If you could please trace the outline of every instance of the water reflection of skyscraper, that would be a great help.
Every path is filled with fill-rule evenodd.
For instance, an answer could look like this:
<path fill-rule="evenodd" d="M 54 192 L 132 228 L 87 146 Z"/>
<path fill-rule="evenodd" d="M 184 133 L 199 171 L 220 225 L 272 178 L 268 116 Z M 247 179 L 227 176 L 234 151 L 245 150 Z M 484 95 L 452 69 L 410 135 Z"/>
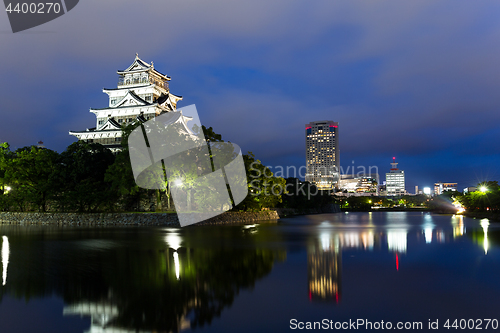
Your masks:
<path fill-rule="evenodd" d="M 377 234 L 371 229 L 360 231 L 352 231 L 342 232 L 322 231 L 319 236 L 313 243 L 308 246 L 308 280 L 309 298 L 313 301 L 339 301 L 341 293 L 342 249 L 357 248 L 372 251 L 376 242 L 380 245 L 380 236 L 383 234 Z M 405 253 L 407 249 L 407 229 L 387 230 L 387 242 L 389 250 L 397 253 Z"/>
<path fill-rule="evenodd" d="M 314 300 L 339 301 L 340 297 L 341 256 L 340 246 L 337 240 L 332 239 L 331 235 L 327 233 L 323 233 L 319 241 L 317 239 L 308 249 L 308 271 L 309 299 Z"/>
<path fill-rule="evenodd" d="M 386 242 L 388 250 L 395 253 L 396 268 L 399 269 L 400 256 L 408 251 L 408 239 L 410 231 L 409 227 L 397 224 L 382 231 L 378 231 L 372 226 L 368 228 L 359 230 L 345 229 L 331 230 L 326 222 L 319 225 L 320 233 L 308 247 L 308 273 L 309 295 L 311 300 L 339 300 L 341 292 L 342 252 L 350 248 L 362 249 L 372 251 L 375 246 L 379 247 Z M 417 242 L 433 243 L 446 243 L 466 234 L 464 217 L 460 215 L 452 216 L 452 230 L 437 228 L 432 215 L 428 214 L 424 218 L 424 222 L 419 229 L 413 231 L 412 235 L 416 237 Z M 479 237 L 480 242 L 484 249 L 485 254 L 487 254 L 489 245 L 488 238 L 488 219 L 483 219 L 480 224 L 483 230 L 483 237 Z"/>
<path fill-rule="evenodd" d="M 371 229 L 366 231 L 360 232 L 351 231 L 347 232 L 334 232 L 323 231 L 319 236 L 308 248 L 308 280 L 309 298 L 314 301 L 332 301 L 339 302 L 341 293 L 341 276 L 342 254 L 342 248 L 363 248 L 369 250 L 373 250 L 375 239 L 375 235 Z"/>

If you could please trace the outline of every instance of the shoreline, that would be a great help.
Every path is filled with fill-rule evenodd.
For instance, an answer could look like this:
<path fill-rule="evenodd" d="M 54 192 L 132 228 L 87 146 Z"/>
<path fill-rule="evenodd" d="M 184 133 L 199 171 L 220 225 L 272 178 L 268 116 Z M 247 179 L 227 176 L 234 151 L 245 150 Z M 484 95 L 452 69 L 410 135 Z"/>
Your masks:
<path fill-rule="evenodd" d="M 43 225 L 66 226 L 159 226 L 181 227 L 176 213 L 49 213 L 27 212 L 0 212 L 0 225 Z M 276 211 L 270 210 L 271 211 L 251 212 L 227 212 L 193 225 L 219 225 L 242 224 L 251 224 L 265 222 L 276 223 L 279 217 Z"/>
<path fill-rule="evenodd" d="M 500 213 L 482 212 L 464 212 L 463 215 L 470 218 L 479 219 L 487 218 L 488 219 L 492 222 L 500 222 Z"/>

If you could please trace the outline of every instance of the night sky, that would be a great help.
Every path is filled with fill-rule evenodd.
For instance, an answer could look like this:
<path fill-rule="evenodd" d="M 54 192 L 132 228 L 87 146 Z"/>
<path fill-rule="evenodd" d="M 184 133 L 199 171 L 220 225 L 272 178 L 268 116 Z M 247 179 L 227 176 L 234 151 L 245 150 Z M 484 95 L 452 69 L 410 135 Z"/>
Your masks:
<path fill-rule="evenodd" d="M 61 152 L 76 139 L 67 132 L 94 127 L 96 118 L 88 109 L 106 107 L 108 99 L 101 88 L 115 88 L 118 80 L 116 70 L 125 69 L 133 62 L 136 53 L 147 62 L 153 61 L 157 70 L 172 77 L 171 92 L 184 97 L 177 107 L 196 104 L 202 123 L 241 147 L 244 152 L 251 151 L 265 164 L 271 166 L 300 166 L 305 164 L 305 123 L 319 120 L 338 121 L 341 166 L 378 166 L 382 181 L 394 155 L 406 174 L 407 190 L 414 193 L 414 186 L 430 186 L 436 181 L 457 182 L 460 190 L 484 180 L 499 180 L 500 148 L 500 1 L 419 0 L 403 1 L 366 0 L 289 1 L 179 0 L 174 1 L 82 0 L 74 9 L 56 20 L 24 32 L 13 34 L 5 12 L 0 14 L 0 142 L 8 141 L 14 149 L 43 141 L 46 147 Z"/>

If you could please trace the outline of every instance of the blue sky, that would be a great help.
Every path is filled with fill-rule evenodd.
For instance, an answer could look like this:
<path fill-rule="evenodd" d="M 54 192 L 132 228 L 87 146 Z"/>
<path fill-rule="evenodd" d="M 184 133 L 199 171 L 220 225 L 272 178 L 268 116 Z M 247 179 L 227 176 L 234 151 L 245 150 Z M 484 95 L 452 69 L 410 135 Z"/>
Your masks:
<path fill-rule="evenodd" d="M 88 110 L 107 106 L 107 97 L 101 89 L 116 87 L 118 77 L 115 70 L 127 68 L 137 52 L 144 61 L 154 61 L 156 69 L 172 77 L 170 91 L 185 97 L 179 106 L 196 104 L 202 122 L 247 151 L 251 151 L 266 164 L 272 166 L 305 165 L 304 125 L 308 122 L 327 119 L 339 122 L 340 159 L 344 168 L 350 165 L 378 166 L 381 175 L 388 171 L 392 157 L 396 156 L 407 176 L 407 191 L 414 191 L 414 185 L 429 186 L 438 181 L 458 182 L 460 188 L 473 185 L 481 180 L 499 180 L 500 104 L 500 3 L 496 1 L 425 0 L 419 1 L 284 1 L 243 1 L 225 0 L 203 1 L 173 1 L 85 0 L 60 18 L 24 32 L 12 34 L 6 14 L 0 14 L 0 114 L 0 141 L 7 141 L 14 147 L 31 145 L 42 139 L 48 148 L 60 151 L 76 139 L 68 135 L 68 130 L 81 130 L 95 125 L 95 117 Z"/>

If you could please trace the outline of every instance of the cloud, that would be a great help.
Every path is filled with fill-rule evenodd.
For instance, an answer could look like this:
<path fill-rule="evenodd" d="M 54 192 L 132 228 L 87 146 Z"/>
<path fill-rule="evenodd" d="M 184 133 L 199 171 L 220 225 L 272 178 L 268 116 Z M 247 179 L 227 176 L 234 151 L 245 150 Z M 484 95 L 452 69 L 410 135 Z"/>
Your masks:
<path fill-rule="evenodd" d="M 500 5 L 497 1 L 461 2 L 449 0 L 395 1 L 379 0 L 292 2 L 283 0 L 242 2 L 227 0 L 201 1 L 172 1 L 90 0 L 79 3 L 75 9 L 58 19 L 24 33 L 10 34 L 5 20 L 0 23 L 2 52 L 0 90 L 0 111 L 4 121 L 0 123 L 0 138 L 21 146 L 42 138 L 60 150 L 73 141 L 66 131 L 92 127 L 95 120 L 87 109 L 107 105 L 100 88 L 116 86 L 116 70 L 129 66 L 136 52 L 146 61 L 154 60 L 156 68 L 172 77 L 171 90 L 185 97 L 182 105 L 197 103 L 202 121 L 242 147 L 273 160 L 302 160 L 304 152 L 303 124 L 316 120 L 329 119 L 340 122 L 340 145 L 343 153 L 356 157 L 402 153 L 417 157 L 449 151 L 458 156 L 477 153 L 494 155 L 498 153 L 492 142 L 498 137 L 500 66 L 498 40 L 500 36 Z"/>

